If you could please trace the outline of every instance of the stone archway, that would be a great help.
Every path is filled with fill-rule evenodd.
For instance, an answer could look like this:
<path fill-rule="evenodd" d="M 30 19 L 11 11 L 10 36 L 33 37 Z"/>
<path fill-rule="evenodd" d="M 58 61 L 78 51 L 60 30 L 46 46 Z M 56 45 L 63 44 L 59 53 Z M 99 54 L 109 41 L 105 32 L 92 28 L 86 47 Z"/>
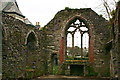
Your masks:
<path fill-rule="evenodd" d="M 33 49 L 34 50 L 38 44 L 37 36 L 35 35 L 34 31 L 30 31 L 27 36 L 26 39 L 26 43 L 25 43 L 28 49 L 32 50 Z"/>
<path fill-rule="evenodd" d="M 27 40 L 27 44 L 26 44 L 29 49 L 34 49 L 34 47 L 36 44 L 36 38 L 33 32 L 31 32 L 28 37 Z"/>
<path fill-rule="evenodd" d="M 86 56 L 85 55 L 84 50 L 85 52 L 89 50 L 89 30 L 86 24 L 82 21 L 81 21 L 77 18 L 76 17 L 75 21 L 70 24 L 68 28 L 65 32 L 66 33 L 65 36 L 66 34 L 65 39 L 67 38 L 67 40 L 65 40 L 66 44 L 65 44 L 67 48 L 66 50 L 68 51 L 66 51 L 67 53 L 65 56 L 69 55 L 69 53 L 73 55 L 72 56 L 78 55 L 82 58 Z M 71 37 L 71 41 L 69 41 L 69 37 L 70 39 Z M 70 49 L 71 50 L 68 49 L 69 47 Z M 87 43 L 86 41 L 87 39 Z M 70 37 L 69 36 L 70 34 Z"/>
<path fill-rule="evenodd" d="M 63 64 L 67 64 L 66 68 L 67 70 L 67 67 L 71 67 L 69 68 L 69 72 L 74 72 L 75 74 L 70 73 L 68 74 L 77 75 L 85 75 L 86 70 L 85 68 L 90 64 L 88 63 L 93 64 L 93 46 L 92 42 L 93 44 L 92 39 L 92 29 L 93 25 L 89 24 L 90 23 L 85 20 L 87 19 L 84 19 L 79 16 L 74 16 L 76 17 L 71 18 L 66 25 L 66 27 L 65 27 L 63 36 L 60 42 L 60 64 L 65 63 Z M 75 46 L 75 38 L 74 38 L 76 33 L 79 33 L 79 38 L 80 38 L 79 42 L 80 46 Z M 67 37 L 68 39 L 68 34 L 72 35 L 71 36 L 71 47 L 68 47 L 68 42 Z M 80 74 L 80 72 L 81 71 L 77 70 L 78 72 L 77 72 L 72 69 L 74 67 L 72 66 L 73 64 L 75 69 L 75 67 L 78 68 L 83 68 L 83 70 L 82 70 Z M 85 43 L 86 45 L 85 40 L 87 40 L 83 37 L 87 34 L 88 39 L 87 41 L 87 45 L 84 49 Z M 87 52 L 88 56 L 86 56 L 84 52 Z M 72 53 L 72 55 L 69 55 L 69 52 L 73 52 Z M 72 50 L 72 51 L 69 50 L 69 48 Z M 73 28 L 72 29 L 72 30 L 69 29 Z M 79 50 L 78 51 L 78 52 L 75 51 Z M 78 50 L 75 50 L 76 49 Z"/>

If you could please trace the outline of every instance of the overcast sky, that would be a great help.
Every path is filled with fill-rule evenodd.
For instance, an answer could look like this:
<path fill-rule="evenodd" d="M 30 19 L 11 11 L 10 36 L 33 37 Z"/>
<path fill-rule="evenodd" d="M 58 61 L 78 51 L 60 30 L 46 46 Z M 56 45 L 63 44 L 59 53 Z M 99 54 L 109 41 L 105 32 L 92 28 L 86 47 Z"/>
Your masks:
<path fill-rule="evenodd" d="M 40 25 L 43 26 L 47 24 L 55 15 L 57 12 L 65 8 L 65 7 L 76 8 L 91 8 L 98 13 L 101 14 L 101 11 L 99 10 L 103 10 L 101 8 L 102 3 L 101 0 L 17 0 L 18 5 L 20 9 L 24 16 L 26 16 L 34 25 L 36 22 L 40 22 Z"/>

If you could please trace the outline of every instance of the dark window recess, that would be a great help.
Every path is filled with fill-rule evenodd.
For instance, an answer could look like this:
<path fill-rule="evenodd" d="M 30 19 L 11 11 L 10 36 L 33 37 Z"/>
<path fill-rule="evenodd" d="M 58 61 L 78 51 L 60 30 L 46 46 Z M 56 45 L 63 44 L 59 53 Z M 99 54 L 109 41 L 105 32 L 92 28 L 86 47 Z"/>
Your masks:
<path fill-rule="evenodd" d="M 27 40 L 27 44 L 26 44 L 28 48 L 28 49 L 32 50 L 36 49 L 36 45 L 37 43 L 35 35 L 33 32 L 31 32 L 28 37 Z"/>

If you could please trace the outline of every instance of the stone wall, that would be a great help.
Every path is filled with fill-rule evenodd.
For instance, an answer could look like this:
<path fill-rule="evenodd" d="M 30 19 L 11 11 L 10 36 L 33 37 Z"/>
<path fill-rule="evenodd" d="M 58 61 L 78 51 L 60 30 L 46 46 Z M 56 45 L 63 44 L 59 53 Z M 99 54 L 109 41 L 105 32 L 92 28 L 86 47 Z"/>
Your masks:
<path fill-rule="evenodd" d="M 120 80 L 120 78 L 120 0 L 117 4 L 115 17 L 114 24 L 114 32 L 113 41 L 112 46 L 113 44 L 112 48 L 111 53 L 111 77 L 115 78 L 119 78 L 118 80 Z"/>
<path fill-rule="evenodd" d="M 91 65 L 98 74 L 99 72 L 98 76 L 107 76 L 105 75 L 109 73 L 109 61 L 110 55 L 108 54 L 106 54 L 105 49 L 104 47 L 107 41 L 109 41 L 109 35 L 108 22 L 103 18 L 97 14 L 92 10 L 89 8 L 85 8 L 87 9 L 67 9 L 59 11 L 55 16 L 45 27 L 40 30 L 42 31 L 37 30 L 33 25 L 28 25 L 14 18 L 3 13 L 2 20 L 2 36 L 3 36 L 2 40 L 3 52 L 2 50 L 3 62 L 2 68 L 3 66 L 3 78 L 7 78 L 5 77 L 12 78 L 25 77 L 27 78 L 34 77 L 47 74 L 52 74 L 52 69 L 53 71 L 52 65 L 52 61 L 53 55 L 56 55 L 58 59 L 60 58 L 60 45 L 61 39 L 63 39 L 64 37 L 63 44 L 64 42 L 63 48 L 64 46 L 64 54 L 63 58 L 65 59 L 66 47 L 66 42 L 65 31 L 68 26 L 67 26 L 69 23 L 77 18 L 84 20 L 84 22 L 88 25 L 87 27 L 89 28 L 90 40 L 91 45 L 90 46 L 90 52 L 89 56 L 93 55 L 93 63 L 90 63 L 93 65 Z M 65 72 L 65 69 L 61 68 L 61 67 L 60 60 L 59 62 L 60 70 L 59 74 L 61 74 L 61 72 Z"/>
<path fill-rule="evenodd" d="M 2 23 L 0 23 L 0 78 L 1 80 L 2 70 Z M 2 12 L 0 10 L 0 22 L 2 22 Z"/>
<path fill-rule="evenodd" d="M 28 25 L 19 20 L 16 19 L 3 13 L 2 18 L 2 37 L 2 56 L 3 57 L 2 62 L 3 78 L 16 78 L 23 77 L 27 78 L 34 77 L 42 75 L 47 74 L 47 60 L 48 54 L 46 49 L 47 39 L 45 36 L 45 32 L 43 31 L 36 30 L 34 26 L 30 25 Z M 34 42 L 34 44 L 28 44 L 28 40 L 30 43 Z"/>
<path fill-rule="evenodd" d="M 108 22 L 103 18 L 97 14 L 92 10 L 88 8 L 86 9 L 67 9 L 59 11 L 51 21 L 45 26 L 47 35 L 51 40 L 50 39 L 51 43 L 48 45 L 48 49 L 52 51 L 51 52 L 50 54 L 57 54 L 57 55 L 59 59 L 60 53 L 59 54 L 60 48 L 60 41 L 62 38 L 63 36 L 66 40 L 65 36 L 65 30 L 68 23 L 73 20 L 77 17 L 84 20 L 89 26 L 87 27 L 91 28 L 92 32 L 91 41 L 92 39 L 92 45 L 90 46 L 93 46 L 93 52 L 92 50 L 94 58 L 93 64 L 95 71 L 99 73 L 100 76 L 105 76 L 108 72 L 109 74 L 109 67 L 110 61 L 109 63 L 110 55 L 108 54 L 106 54 L 105 49 L 104 47 L 107 41 L 109 41 L 109 35 Z M 66 41 L 65 39 L 64 42 L 64 49 L 66 49 Z M 64 51 L 64 56 L 66 52 L 67 51 Z M 65 56 L 64 57 L 65 59 Z"/>

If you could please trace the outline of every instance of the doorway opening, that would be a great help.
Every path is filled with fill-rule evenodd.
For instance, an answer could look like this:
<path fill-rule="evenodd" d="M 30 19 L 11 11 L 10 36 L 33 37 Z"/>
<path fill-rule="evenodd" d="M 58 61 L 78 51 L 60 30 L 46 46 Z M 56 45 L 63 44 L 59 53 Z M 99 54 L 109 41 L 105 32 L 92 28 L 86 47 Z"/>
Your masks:
<path fill-rule="evenodd" d="M 84 76 L 84 65 L 70 65 L 70 75 L 77 76 Z"/>
<path fill-rule="evenodd" d="M 56 75 L 58 72 L 58 61 L 57 54 L 52 54 L 51 58 L 52 60 L 52 75 Z"/>

